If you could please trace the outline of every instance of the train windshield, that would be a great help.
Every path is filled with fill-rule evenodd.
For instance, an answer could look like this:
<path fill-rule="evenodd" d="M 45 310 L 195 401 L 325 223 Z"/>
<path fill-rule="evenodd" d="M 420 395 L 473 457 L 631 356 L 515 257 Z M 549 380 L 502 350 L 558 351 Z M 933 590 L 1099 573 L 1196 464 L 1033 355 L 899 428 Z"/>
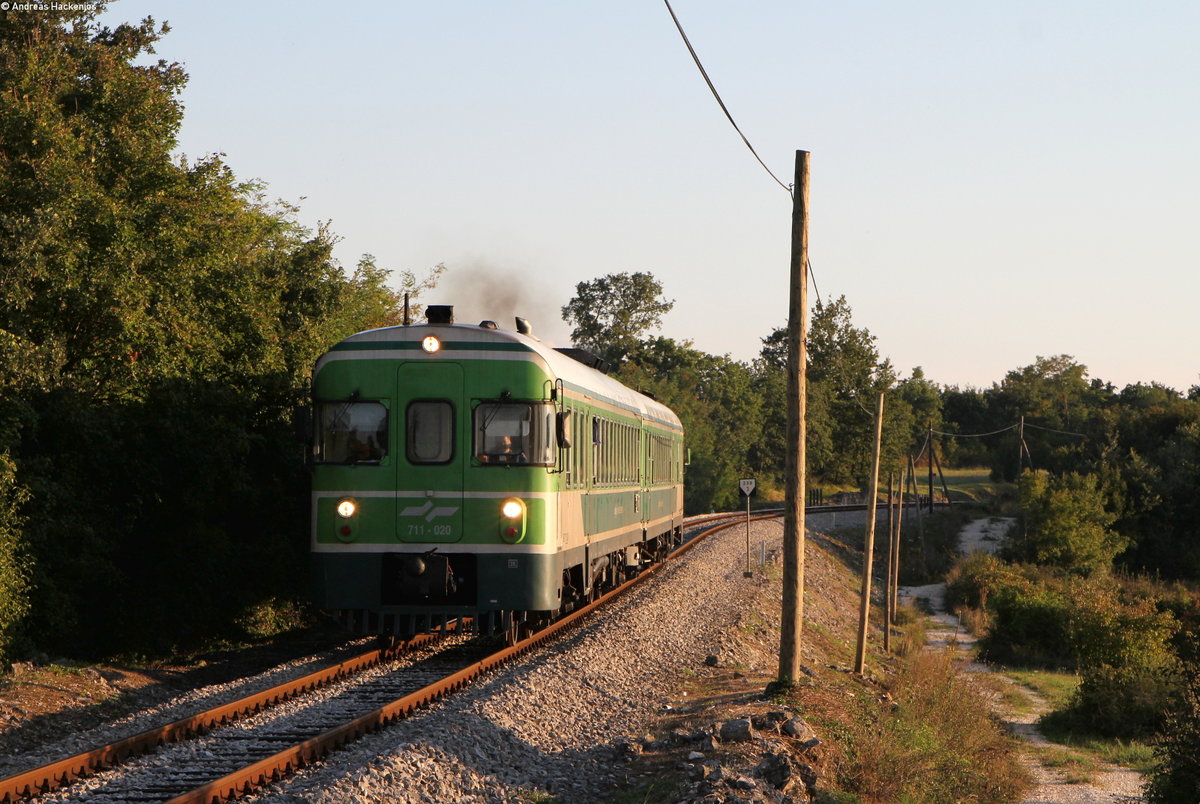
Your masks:
<path fill-rule="evenodd" d="M 383 404 L 376 402 L 341 401 L 318 403 L 318 429 L 315 460 L 319 463 L 347 464 L 364 463 L 377 463 L 387 454 L 388 436 L 388 410 Z"/>
<path fill-rule="evenodd" d="M 554 466 L 554 408 L 549 403 L 505 402 L 483 402 L 475 410 L 475 455 L 479 462 L 490 465 L 527 465 Z"/>

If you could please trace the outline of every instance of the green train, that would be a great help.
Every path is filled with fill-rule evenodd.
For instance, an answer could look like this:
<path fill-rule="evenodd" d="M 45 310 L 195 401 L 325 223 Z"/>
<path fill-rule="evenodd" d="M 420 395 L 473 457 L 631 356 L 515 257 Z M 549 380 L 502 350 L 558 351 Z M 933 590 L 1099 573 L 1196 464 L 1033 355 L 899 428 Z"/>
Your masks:
<path fill-rule="evenodd" d="M 569 611 L 663 556 L 682 541 L 684 434 L 679 418 L 667 407 L 605 375 L 586 352 L 553 349 L 533 337 L 526 322 L 517 318 L 517 331 L 502 330 L 489 320 L 477 325 L 455 324 L 449 306 L 430 306 L 427 324 L 391 327 L 358 333 L 339 343 L 317 361 L 313 375 L 311 556 L 316 603 L 354 633 L 403 636 L 456 625 L 511 638 Z"/>

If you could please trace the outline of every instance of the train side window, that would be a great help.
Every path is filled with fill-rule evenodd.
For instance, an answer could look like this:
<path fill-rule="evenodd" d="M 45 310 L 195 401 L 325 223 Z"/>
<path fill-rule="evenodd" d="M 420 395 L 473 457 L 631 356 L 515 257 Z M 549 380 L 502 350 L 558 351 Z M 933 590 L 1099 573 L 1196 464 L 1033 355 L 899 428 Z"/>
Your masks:
<path fill-rule="evenodd" d="M 446 401 L 423 400 L 411 402 L 407 409 L 406 442 L 406 456 L 409 462 L 416 464 L 444 464 L 450 462 L 454 455 L 454 414 L 453 405 Z"/>
<path fill-rule="evenodd" d="M 315 462 L 338 464 L 376 464 L 388 454 L 388 410 L 382 403 L 357 401 L 317 402 L 318 426 Z"/>

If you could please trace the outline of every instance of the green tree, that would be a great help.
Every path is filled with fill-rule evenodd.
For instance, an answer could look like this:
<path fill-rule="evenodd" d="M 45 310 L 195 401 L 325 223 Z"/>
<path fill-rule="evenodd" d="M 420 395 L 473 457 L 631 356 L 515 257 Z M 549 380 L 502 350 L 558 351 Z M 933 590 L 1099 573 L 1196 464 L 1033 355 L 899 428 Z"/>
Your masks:
<path fill-rule="evenodd" d="M 17 484 L 16 469 L 7 452 L 0 452 L 0 669 L 9 662 L 17 631 L 29 608 L 28 560 L 23 539 L 24 520 L 19 509 L 28 497 L 28 491 Z"/>
<path fill-rule="evenodd" d="M 807 429 L 807 470 L 815 482 L 864 483 L 868 478 L 873 452 L 873 419 L 879 393 L 891 388 L 896 378 L 889 361 L 880 359 L 873 334 L 853 324 L 851 309 L 844 296 L 830 302 L 815 305 L 808 336 Z M 779 327 L 762 340 L 763 346 L 753 368 L 756 388 L 763 401 L 764 428 L 752 457 L 753 466 L 782 479 L 786 414 L 787 328 Z M 883 465 L 895 465 L 913 449 L 914 418 L 907 399 L 892 393 L 885 407 Z"/>
<path fill-rule="evenodd" d="M 335 237 L 323 226 L 315 232 L 297 224 L 295 207 L 266 200 L 262 184 L 240 182 L 216 155 L 192 162 L 174 155 L 186 74 L 178 64 L 147 59 L 168 29 L 151 21 L 108 28 L 97 25 L 94 11 L 0 12 L 0 450 L 12 458 L 0 504 L 0 534 L 22 533 L 20 550 L 0 553 L 0 565 L 30 558 L 25 587 L 0 581 L 0 630 L 8 640 L 14 616 L 43 648 L 88 653 L 169 649 L 230 628 L 240 611 L 266 598 L 301 594 L 306 543 L 302 450 L 292 439 L 286 416 L 305 397 L 311 363 L 333 342 L 359 329 L 395 320 L 397 296 L 369 256 L 349 278 L 331 256 Z"/>
<path fill-rule="evenodd" d="M 1056 477 L 1044 471 L 1023 473 L 1019 483 L 1019 500 L 1024 520 L 1025 534 L 1014 547 L 1023 557 L 1035 562 L 1084 573 L 1110 570 L 1114 557 L 1126 547 L 1126 540 L 1110 528 L 1114 518 L 1105 508 L 1103 498 L 1095 476 L 1072 473 Z"/>
<path fill-rule="evenodd" d="M 726 356 L 714 356 L 694 349 L 690 343 L 659 337 L 642 343 L 618 369 L 615 376 L 628 385 L 649 392 L 677 413 L 684 425 L 691 461 L 685 476 L 685 506 L 690 514 L 736 507 L 738 503 L 738 481 L 750 468 L 750 454 L 761 430 L 761 402 L 753 387 L 753 377 L 749 367 Z"/>
<path fill-rule="evenodd" d="M 577 283 L 575 296 L 562 308 L 563 319 L 574 326 L 571 337 L 575 345 L 593 352 L 613 364 L 618 363 L 636 349 L 641 338 L 647 330 L 661 326 L 661 317 L 672 309 L 674 302 L 663 297 L 662 285 L 649 273 L 641 272 L 631 273 L 625 272 L 603 276 L 592 281 Z"/>
<path fill-rule="evenodd" d="M 828 400 L 825 417 L 810 416 L 809 437 L 819 443 L 825 438 L 831 447 L 824 462 L 810 461 L 810 469 L 817 475 L 834 482 L 853 482 L 861 485 L 868 480 L 873 450 L 873 420 L 878 394 L 892 387 L 896 378 L 889 360 L 879 357 L 875 337 L 867 329 L 854 326 L 851 307 L 843 296 L 830 302 L 817 304 L 814 308 L 808 340 L 810 400 L 823 397 Z M 887 438 L 896 439 L 896 427 L 887 427 Z M 894 443 L 888 449 L 889 454 L 898 451 Z M 900 438 L 904 441 L 910 440 L 906 431 Z M 898 416 L 901 411 L 895 410 L 891 415 Z"/>
<path fill-rule="evenodd" d="M 973 435 L 986 433 L 1000 428 L 1003 424 L 998 424 L 991 418 L 986 393 L 978 388 L 951 386 L 941 388 L 941 398 L 943 421 L 943 431 Z M 988 440 L 976 437 L 964 438 L 948 438 L 944 440 L 945 457 L 946 463 L 962 466 L 989 465 L 991 458 Z"/>
<path fill-rule="evenodd" d="M 1002 382 L 987 393 L 989 419 L 995 423 L 989 430 L 1017 423 L 1023 416 L 1025 421 L 1024 439 L 1027 450 L 1022 452 L 1018 430 L 1012 430 L 997 438 L 993 444 L 993 476 L 1015 480 L 1024 468 L 1044 469 L 1057 473 L 1072 471 L 1094 472 L 1096 468 L 1095 453 L 1089 461 L 1088 446 L 1099 447 L 1099 441 L 1089 440 L 1086 425 L 1093 420 L 1111 394 L 1110 389 L 1098 382 L 1088 383 L 1086 366 L 1078 363 L 1068 354 L 1050 357 L 1038 357 L 1033 364 L 1008 372 Z M 1023 453 L 1026 457 L 1019 466 L 1017 458 Z"/>

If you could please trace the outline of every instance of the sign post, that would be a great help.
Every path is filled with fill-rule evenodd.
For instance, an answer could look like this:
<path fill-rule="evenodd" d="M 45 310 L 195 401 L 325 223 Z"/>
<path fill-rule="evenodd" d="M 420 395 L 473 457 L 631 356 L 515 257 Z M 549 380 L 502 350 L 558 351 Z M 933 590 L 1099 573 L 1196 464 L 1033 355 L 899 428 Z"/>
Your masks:
<path fill-rule="evenodd" d="M 750 545 L 750 498 L 755 488 L 756 484 L 755 479 L 742 479 L 739 483 L 740 489 L 742 494 L 746 499 L 746 569 L 744 573 L 744 577 L 753 577 L 753 572 L 751 568 Z"/>

